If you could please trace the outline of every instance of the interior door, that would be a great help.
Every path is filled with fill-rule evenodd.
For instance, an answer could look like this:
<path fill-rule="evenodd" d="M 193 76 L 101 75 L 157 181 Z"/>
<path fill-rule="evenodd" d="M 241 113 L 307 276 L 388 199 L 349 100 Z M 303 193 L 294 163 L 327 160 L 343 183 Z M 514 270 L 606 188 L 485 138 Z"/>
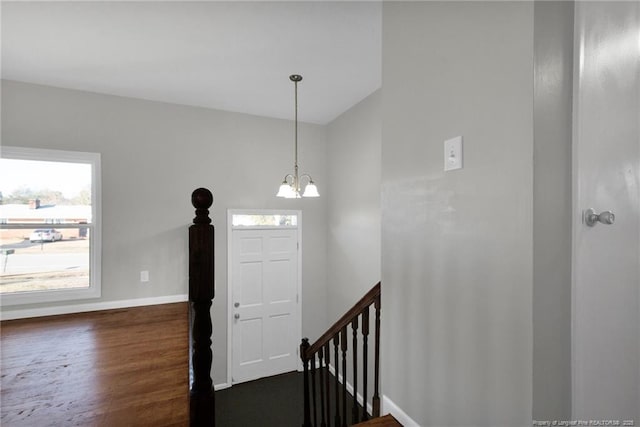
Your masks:
<path fill-rule="evenodd" d="M 297 366 L 297 351 L 300 337 L 296 336 L 299 325 L 297 306 L 298 246 L 297 229 L 234 229 L 232 248 L 232 299 L 233 307 L 231 311 L 233 364 L 232 381 L 236 383 L 252 380 L 295 370 Z"/>
<path fill-rule="evenodd" d="M 616 420 L 622 425 L 640 425 L 640 290 L 640 25 L 640 6 L 638 2 L 576 2 L 576 57 L 577 84 L 574 98 L 575 130 L 574 172 L 576 176 L 576 196 L 574 238 L 573 375 L 573 418 L 580 420 Z M 615 216 L 613 224 L 609 215 L 589 218 L 581 217 L 587 208 L 593 208 L 596 214 L 611 210 Z"/>

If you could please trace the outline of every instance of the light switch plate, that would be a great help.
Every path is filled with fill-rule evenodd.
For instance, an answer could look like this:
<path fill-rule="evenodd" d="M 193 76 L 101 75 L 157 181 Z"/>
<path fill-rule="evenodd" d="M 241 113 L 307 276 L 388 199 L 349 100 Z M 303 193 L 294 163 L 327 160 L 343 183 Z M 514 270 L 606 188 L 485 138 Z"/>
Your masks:
<path fill-rule="evenodd" d="M 460 136 L 444 141 L 444 171 L 448 171 L 452 170 L 461 169 L 463 165 L 462 136 Z"/>
<path fill-rule="evenodd" d="M 144 283 L 149 282 L 149 271 L 145 270 L 140 272 L 140 281 Z"/>

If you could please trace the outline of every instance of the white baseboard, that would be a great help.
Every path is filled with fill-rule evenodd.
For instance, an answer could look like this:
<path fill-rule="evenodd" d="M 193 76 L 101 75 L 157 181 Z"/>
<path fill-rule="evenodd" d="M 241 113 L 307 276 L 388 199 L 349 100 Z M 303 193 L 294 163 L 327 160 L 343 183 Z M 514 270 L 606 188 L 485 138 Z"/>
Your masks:
<path fill-rule="evenodd" d="M 217 391 L 226 389 L 231 387 L 231 384 L 227 383 L 222 383 L 220 384 L 215 384 L 214 387 L 214 391 Z"/>
<path fill-rule="evenodd" d="M 24 309 L 6 311 L 0 311 L 0 320 L 10 320 L 37 317 L 66 314 L 96 311 L 154 305 L 165 304 L 188 301 L 188 295 L 184 294 L 176 295 L 135 299 L 112 301 L 83 304 L 78 304 L 40 308 Z"/>
<path fill-rule="evenodd" d="M 405 427 L 420 427 L 418 423 L 411 418 L 397 405 L 388 397 L 385 395 L 383 395 L 382 400 L 382 414 L 390 414 L 394 417 Z"/>
<path fill-rule="evenodd" d="M 364 399 L 361 393 L 357 393 L 357 400 L 360 405 L 364 407 Z M 353 396 L 353 387 L 351 383 L 347 380 L 346 387 L 348 392 Z M 373 412 L 373 409 L 371 403 L 367 402 L 367 412 L 370 416 Z M 335 376 L 335 369 L 333 365 L 329 363 L 329 370 L 331 374 Z M 339 383 L 343 384 L 343 375 L 339 373 L 338 378 Z"/>

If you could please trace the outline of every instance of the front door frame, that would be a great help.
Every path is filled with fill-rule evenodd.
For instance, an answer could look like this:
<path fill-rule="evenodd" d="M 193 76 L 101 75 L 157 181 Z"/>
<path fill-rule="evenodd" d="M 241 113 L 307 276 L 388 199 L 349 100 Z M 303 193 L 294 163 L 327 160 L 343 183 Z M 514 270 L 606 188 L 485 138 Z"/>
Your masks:
<path fill-rule="evenodd" d="M 233 232 L 236 229 L 249 229 L 253 230 L 268 229 L 280 229 L 284 228 L 297 230 L 297 313 L 298 321 L 296 327 L 296 335 L 299 341 L 302 339 L 302 210 L 275 209 L 227 209 L 227 319 L 227 379 L 226 383 L 228 387 L 233 386 L 233 323 L 231 317 L 233 310 L 233 294 L 232 290 L 233 270 L 232 262 Z M 274 226 L 233 226 L 233 215 L 297 215 L 297 225 L 284 227 Z M 296 354 L 299 354 L 299 349 L 296 349 Z"/>

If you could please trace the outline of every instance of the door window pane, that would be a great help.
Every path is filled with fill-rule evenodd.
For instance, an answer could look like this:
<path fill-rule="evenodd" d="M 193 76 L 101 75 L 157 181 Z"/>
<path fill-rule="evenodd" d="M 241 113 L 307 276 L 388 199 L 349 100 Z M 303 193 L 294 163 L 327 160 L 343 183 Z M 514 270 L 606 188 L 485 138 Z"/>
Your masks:
<path fill-rule="evenodd" d="M 285 214 L 234 214 L 232 217 L 232 225 L 237 226 L 256 227 L 263 226 L 282 227 L 297 226 L 297 215 Z"/>

